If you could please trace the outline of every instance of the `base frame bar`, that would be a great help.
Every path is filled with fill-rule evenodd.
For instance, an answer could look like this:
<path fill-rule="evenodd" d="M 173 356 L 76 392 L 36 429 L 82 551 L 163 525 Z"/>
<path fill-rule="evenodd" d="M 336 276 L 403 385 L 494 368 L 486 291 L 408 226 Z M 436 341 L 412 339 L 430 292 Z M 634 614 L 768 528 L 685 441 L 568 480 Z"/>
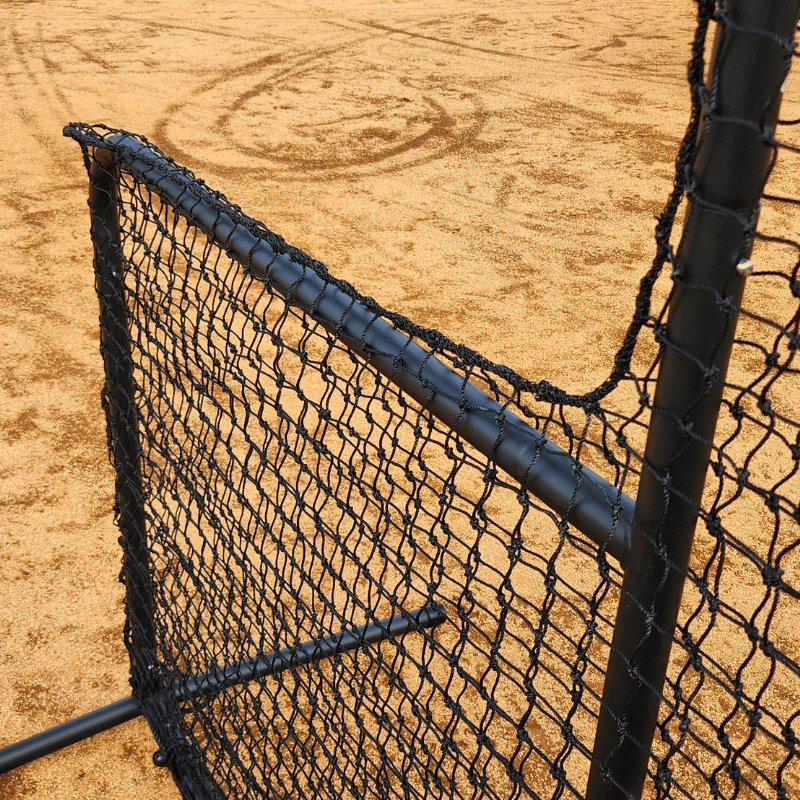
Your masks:
<path fill-rule="evenodd" d="M 173 691 L 179 702 L 187 702 L 221 692 L 228 688 L 336 656 L 369 644 L 374 644 L 412 632 L 435 627 L 447 619 L 445 607 L 439 603 L 433 603 L 413 612 L 391 616 L 376 623 L 371 623 L 230 665 L 175 683 Z M 132 696 L 110 704 L 0 749 L 0 774 L 4 773 L 142 715 L 142 711 L 138 700 Z"/>

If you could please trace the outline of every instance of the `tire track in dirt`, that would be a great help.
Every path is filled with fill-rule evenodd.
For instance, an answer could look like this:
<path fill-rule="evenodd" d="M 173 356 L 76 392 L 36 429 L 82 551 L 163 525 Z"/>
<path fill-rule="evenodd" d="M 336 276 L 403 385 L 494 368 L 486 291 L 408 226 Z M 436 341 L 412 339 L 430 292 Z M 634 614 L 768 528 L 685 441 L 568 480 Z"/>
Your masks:
<path fill-rule="evenodd" d="M 397 86 L 393 92 L 384 85 L 382 95 L 335 97 L 348 82 L 348 72 L 360 66 L 359 53 L 378 43 L 418 47 L 437 52 L 422 41 L 484 55 L 500 62 L 517 59 L 557 64 L 565 63 L 564 57 L 533 56 L 476 45 L 399 26 L 350 18 L 325 20 L 325 24 L 351 32 L 365 29 L 382 32 L 383 37 L 352 37 L 338 45 L 307 52 L 268 57 L 252 61 L 216 77 L 194 90 L 188 98 L 172 105 L 156 124 L 157 138 L 175 156 L 221 174 L 243 176 L 268 172 L 271 176 L 313 181 L 376 175 L 422 165 L 469 148 L 477 142 L 490 115 L 481 99 L 481 88 L 451 82 L 451 89 L 461 88 L 460 97 L 446 96 L 444 81 L 438 86 Z M 208 139 L 189 138 L 176 132 L 187 112 L 191 105 L 218 103 L 217 93 L 235 86 L 246 75 L 248 85 L 232 92 L 214 121 Z M 630 75 L 630 65 L 604 65 L 597 60 L 605 50 L 624 48 L 627 38 L 640 38 L 635 32 L 610 35 L 608 41 L 587 49 L 585 59 L 592 63 L 569 62 L 594 75 L 606 75 L 611 86 Z M 416 25 L 430 27 L 504 21 L 466 14 L 449 17 L 428 17 Z M 672 136 L 652 145 L 652 126 L 641 125 L 642 137 L 630 139 L 634 148 L 645 141 L 650 151 L 670 152 L 680 139 Z M 644 66 L 639 67 L 636 78 L 649 88 L 655 80 L 674 87 L 674 78 L 664 74 L 664 66 Z M 565 102 L 564 114 L 585 113 L 584 125 L 598 123 L 612 131 L 621 126 L 608 116 L 598 120 L 596 115 Z M 541 106 L 535 85 L 528 93 L 512 87 L 506 94 L 516 105 Z M 360 116 L 320 115 L 318 109 L 333 110 L 339 98 L 344 107 L 367 107 Z M 374 76 L 373 84 L 389 83 L 389 70 Z M 397 59 L 383 58 L 391 64 Z"/>
<path fill-rule="evenodd" d="M 371 20 L 357 22 L 358 25 L 408 37 L 409 43 L 424 48 L 429 47 L 428 42 L 443 45 L 461 51 L 466 51 L 512 61 L 530 62 L 532 64 L 550 64 L 585 72 L 593 77 L 602 76 L 620 80 L 630 80 L 630 64 L 605 64 L 598 60 L 599 54 L 608 49 L 624 47 L 629 40 L 641 41 L 642 36 L 636 32 L 623 35 L 612 35 L 608 43 L 588 49 L 582 60 L 576 61 L 572 53 L 569 58 L 562 55 L 547 55 L 541 52 L 534 55 L 493 48 L 482 47 L 455 39 L 423 33 L 408 27 L 390 26 Z M 637 77 L 644 80 L 649 84 L 657 83 L 669 86 L 674 86 L 674 80 L 664 76 L 663 65 L 656 67 L 639 64 L 636 69 Z M 576 42 L 571 45 L 566 45 L 560 42 L 558 47 L 559 53 L 580 48 L 580 43 Z M 654 34 L 653 40 L 665 38 Z"/>
<path fill-rule="evenodd" d="M 393 75 L 390 69 L 377 70 L 373 84 L 380 83 L 384 92 L 357 96 L 349 89 L 353 59 L 341 64 L 348 52 L 355 54 L 375 41 L 375 35 L 348 37 L 344 42 L 293 55 L 271 55 L 247 63 L 207 81 L 186 98 L 172 105 L 156 124 L 156 138 L 176 157 L 225 174 L 263 173 L 267 167 L 272 175 L 317 180 L 394 171 L 426 163 L 455 151 L 475 140 L 482 130 L 486 115 L 475 97 L 434 94 Z M 215 94 L 245 77 L 246 84 L 221 107 L 207 142 L 193 142 L 191 151 L 175 127 L 187 127 L 185 119 L 189 105 L 198 104 L 203 95 Z M 227 158 L 208 158 L 203 149 L 227 150 Z M 257 120 L 257 127 L 241 129 L 240 119 Z M 313 117 L 318 107 L 326 110 L 321 119 Z M 352 116 L 352 109 L 366 106 L 368 110 Z M 264 132 L 273 134 L 271 139 L 264 139 Z M 242 166 L 242 156 L 250 162 Z"/>
<path fill-rule="evenodd" d="M 603 75 L 618 78 L 622 78 L 629 69 L 628 65 L 613 65 L 597 63 L 588 64 L 561 57 L 538 54 L 534 56 L 491 48 L 485 48 L 456 40 L 424 34 L 411 29 L 388 26 L 372 21 L 365 21 L 358 24 L 393 34 L 399 34 L 411 40 L 419 40 L 423 42 L 432 42 L 454 48 L 460 51 L 468 51 L 505 59 L 531 62 L 535 64 L 546 63 L 556 64 L 587 72 L 591 72 L 592 76 Z M 639 75 L 653 81 L 672 84 L 670 80 L 663 77 L 663 71 L 644 66 L 638 70 Z M 612 43 L 589 49 L 591 54 L 586 56 L 587 61 L 605 49 L 624 46 L 627 36 L 614 37 Z M 568 50 L 571 46 L 565 45 L 558 49 Z M 578 48 L 579 44 L 574 44 L 571 48 Z M 423 43 L 422 47 L 429 46 Z"/>
<path fill-rule="evenodd" d="M 155 22 L 151 19 L 145 19 L 117 14 L 107 14 L 104 18 L 116 22 L 141 26 L 143 25 L 182 33 L 186 32 L 203 34 L 226 39 L 253 42 L 253 36 L 240 34 L 220 27 L 207 27 L 176 22 L 167 22 L 163 21 Z"/>
<path fill-rule="evenodd" d="M 58 37 L 53 41 L 59 41 L 64 43 L 71 48 L 77 51 L 82 61 L 92 64 L 99 67 L 105 71 L 112 71 L 117 68 L 111 63 L 102 58 L 95 53 L 82 47 L 67 37 Z"/>
<path fill-rule="evenodd" d="M 37 25 L 36 47 L 43 69 L 38 71 L 31 63 L 36 56 L 29 51 L 19 30 L 16 19 L 12 16 L 5 32 L 10 43 L 5 61 L 6 86 L 14 99 L 13 112 L 23 123 L 40 148 L 64 175 L 74 174 L 74 161 L 61 146 L 60 131 L 58 137 L 45 133 L 47 125 L 44 121 L 52 119 L 52 112 L 57 109 L 56 118 L 72 118 L 74 110 L 61 89 L 56 78 L 57 68 L 55 62 L 48 58 L 44 46 L 41 25 Z M 13 66 L 25 77 L 25 82 L 14 80 Z M 30 87 L 35 88 L 36 103 L 32 102 Z"/>

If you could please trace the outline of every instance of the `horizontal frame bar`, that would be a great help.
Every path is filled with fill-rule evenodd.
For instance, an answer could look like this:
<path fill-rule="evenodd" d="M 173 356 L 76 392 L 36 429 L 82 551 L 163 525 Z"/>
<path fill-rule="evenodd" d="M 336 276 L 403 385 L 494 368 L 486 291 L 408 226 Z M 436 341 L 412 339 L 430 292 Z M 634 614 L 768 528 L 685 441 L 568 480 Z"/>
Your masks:
<path fill-rule="evenodd" d="M 176 683 L 173 690 L 178 702 L 188 702 L 200 697 L 208 697 L 230 687 L 312 663 L 354 650 L 367 644 L 374 644 L 415 631 L 438 626 L 447 619 L 444 605 L 434 602 L 414 612 L 394 616 L 338 633 L 231 665 Z M 142 712 L 136 697 L 128 697 L 0 749 L 0 774 L 6 772 L 140 716 Z"/>
<path fill-rule="evenodd" d="M 624 567 L 629 551 L 634 501 L 476 387 L 390 324 L 286 254 L 276 253 L 266 241 L 258 238 L 224 212 L 213 208 L 203 196 L 203 188 L 189 185 L 184 173 L 132 136 L 116 135 L 107 140 L 129 171 L 181 215 L 192 222 L 242 265 L 270 281 L 272 286 L 333 331 L 350 349 L 369 361 L 380 372 L 518 482 L 523 484 L 542 502 L 603 548 Z"/>

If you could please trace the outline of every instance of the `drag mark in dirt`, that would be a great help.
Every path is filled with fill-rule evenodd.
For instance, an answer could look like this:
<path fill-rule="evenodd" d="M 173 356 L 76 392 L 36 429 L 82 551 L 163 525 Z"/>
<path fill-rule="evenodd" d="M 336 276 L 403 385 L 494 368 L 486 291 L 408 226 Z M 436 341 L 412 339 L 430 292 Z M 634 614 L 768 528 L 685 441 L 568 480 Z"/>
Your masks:
<path fill-rule="evenodd" d="M 36 37 L 26 36 L 20 32 L 13 16 L 7 27 L 8 46 L 4 48 L 6 52 L 5 63 L 6 86 L 15 101 L 10 109 L 22 122 L 28 135 L 34 139 L 42 154 L 46 153 L 51 162 L 55 164 L 63 176 L 73 174 L 74 160 L 63 149 L 59 130 L 48 128 L 46 120 L 55 116 L 61 119 L 74 119 L 74 110 L 60 87 L 60 71 L 57 64 L 47 55 L 45 34 L 38 25 Z"/>
<path fill-rule="evenodd" d="M 342 43 L 292 55 L 266 57 L 226 72 L 207 82 L 183 101 L 172 105 L 156 125 L 157 138 L 174 156 L 220 171 L 239 173 L 254 172 L 310 180 L 387 172 L 425 163 L 465 146 L 480 134 L 485 116 L 477 97 L 428 78 L 413 79 L 376 62 L 375 49 L 386 59 L 375 36 L 351 36 Z M 202 125 L 187 124 L 192 117 L 215 105 L 221 111 Z M 185 131 L 208 131 L 207 138 L 201 133 L 193 133 L 191 141 L 186 141 Z"/>

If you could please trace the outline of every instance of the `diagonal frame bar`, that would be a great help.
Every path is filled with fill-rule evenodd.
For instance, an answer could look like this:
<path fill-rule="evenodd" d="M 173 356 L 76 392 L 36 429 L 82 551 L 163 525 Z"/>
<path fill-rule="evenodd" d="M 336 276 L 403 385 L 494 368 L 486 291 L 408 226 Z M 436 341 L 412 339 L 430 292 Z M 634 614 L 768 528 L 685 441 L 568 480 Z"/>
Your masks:
<path fill-rule="evenodd" d="M 634 506 L 633 500 L 475 386 L 381 318 L 286 253 L 278 252 L 224 211 L 214 208 L 205 191 L 194 185 L 182 171 L 132 136 L 114 135 L 95 148 L 95 152 L 108 147 L 127 170 L 170 205 L 175 212 L 190 220 L 244 267 L 268 281 L 274 288 L 305 310 L 340 338 L 346 345 L 513 478 L 527 487 L 536 497 L 598 545 L 623 566 L 627 560 Z"/>

